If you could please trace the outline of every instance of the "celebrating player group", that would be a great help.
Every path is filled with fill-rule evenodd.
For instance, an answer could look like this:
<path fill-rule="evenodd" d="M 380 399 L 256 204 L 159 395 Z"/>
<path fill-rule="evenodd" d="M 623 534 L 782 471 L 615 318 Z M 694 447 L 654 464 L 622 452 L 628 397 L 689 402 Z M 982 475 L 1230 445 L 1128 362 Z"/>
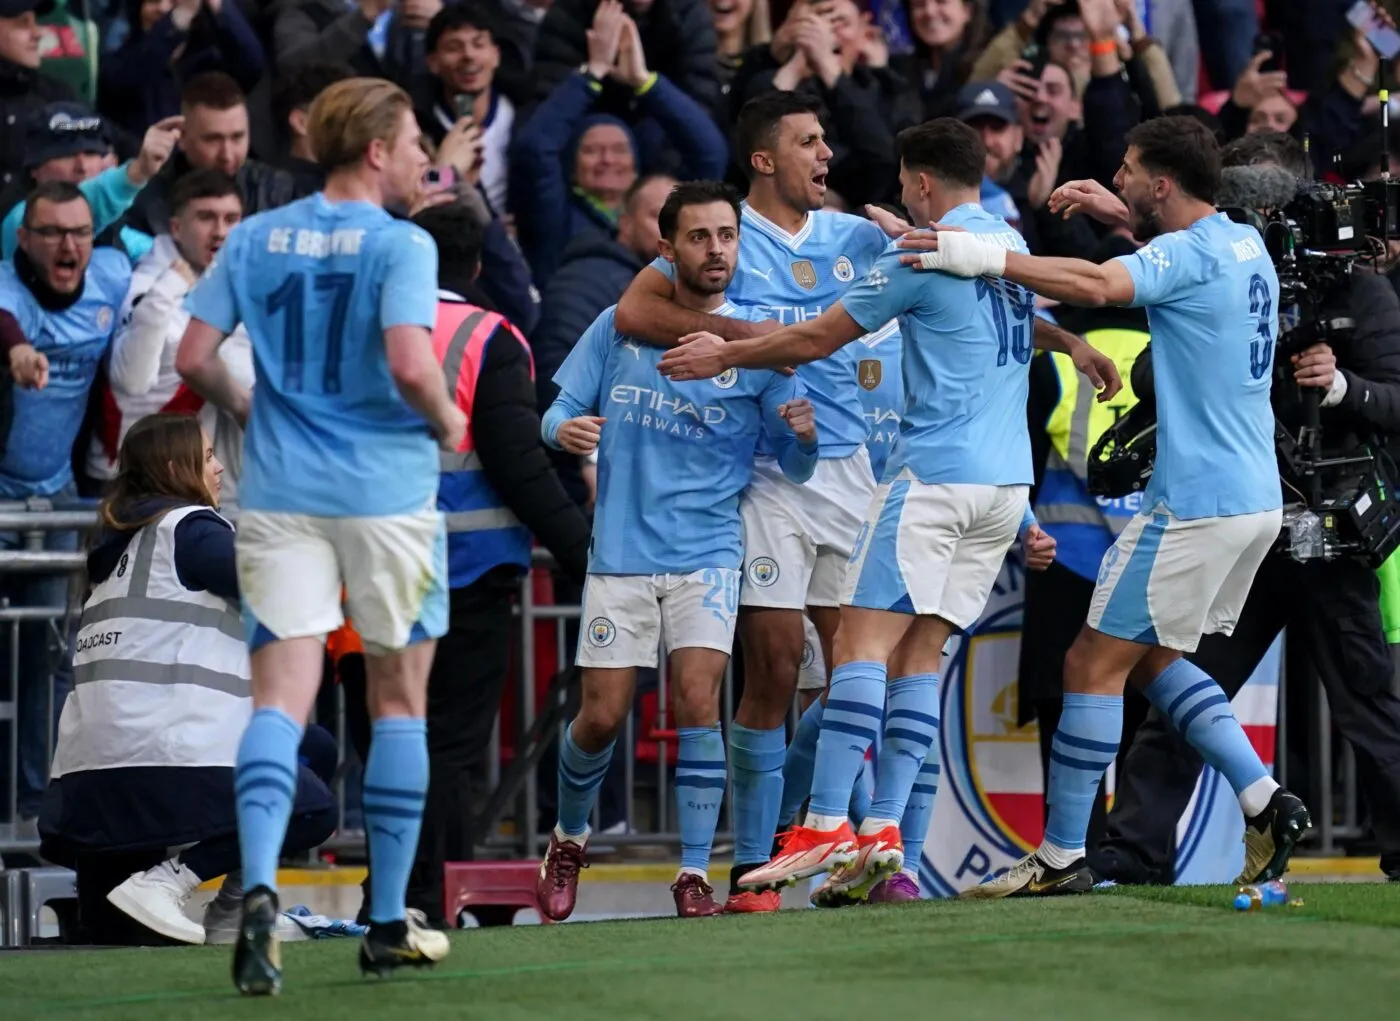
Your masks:
<path fill-rule="evenodd" d="M 872 220 L 823 210 L 829 150 L 813 103 L 776 91 L 746 105 L 737 131 L 751 186 L 745 203 L 721 183 L 679 184 L 660 211 L 661 255 L 585 332 L 555 377 L 560 393 L 541 424 L 546 443 L 577 455 L 598 454 L 597 506 L 578 653 L 583 701 L 559 748 L 558 816 L 537 881 L 542 912 L 559 921 L 573 912 L 597 794 L 633 700 L 635 673 L 667 653 L 679 744 L 675 778 L 682 858 L 673 889 L 679 916 L 776 911 L 783 886 L 825 875 L 813 901 L 825 905 L 918 897 L 917 868 L 939 777 L 939 679 L 946 640 L 977 622 L 1008 551 L 1019 537 L 1031 567 L 1045 567 L 1055 551 L 1027 506 L 1033 464 L 1025 410 L 1034 349 L 1066 352 L 1106 400 L 1122 385 L 1111 360 L 1036 315 L 1035 298 L 1148 308 L 1159 414 L 1157 466 L 1140 512 L 1104 557 L 1087 622 L 1066 661 L 1064 710 L 1053 744 L 1046 836 L 1038 851 L 966 893 L 986 898 L 1088 891 L 1084 843 L 1090 808 L 1120 740 L 1124 683 L 1130 678 L 1235 789 L 1246 818 L 1246 881 L 1277 877 L 1310 820 L 1302 803 L 1271 780 L 1216 683 L 1182 658 L 1205 633 L 1229 632 L 1281 521 L 1268 392 L 1279 283 L 1262 247 L 1212 206 L 1220 175 L 1216 141 L 1192 118 L 1158 118 L 1133 130 L 1116 183 L 1142 250 L 1106 264 L 1032 257 L 1016 230 L 978 204 L 986 152 L 976 133 L 958 120 L 936 120 L 900 133 L 902 204 L 919 229 L 875 209 Z M 411 196 L 424 164 L 408 98 L 393 86 L 360 78 L 331 87 L 312 107 L 309 126 L 329 178 L 325 192 L 242 223 L 188 300 L 193 317 L 179 354 L 179 370 L 204 396 L 249 422 L 238 557 L 257 707 L 238 753 L 236 788 L 246 897 L 233 972 L 245 994 L 278 991 L 276 860 L 293 806 L 297 747 L 320 679 L 322 638 L 341 624 L 344 599 L 367 646 L 374 735 L 364 785 L 373 881 L 361 968 L 378 973 L 440 961 L 449 943 L 404 904 L 426 787 L 426 671 L 446 623 L 443 524 L 434 507 L 438 448 L 457 450 L 465 427 L 431 351 L 437 276 L 432 240 L 382 210 Z M 891 375 L 903 389 L 898 436 L 876 478 L 863 395 Z M 830 679 L 789 747 L 785 730 L 812 626 Z M 732 777 L 735 861 L 722 904 L 709 881 L 709 860 L 722 799 Z M 240 321 L 253 339 L 257 398 L 230 379 L 217 347 Z M 721 721 L 719 692 L 737 630 L 747 681 L 733 721 Z M 1061 203 L 1118 204 L 1106 189 L 1080 181 L 1061 189 Z M 852 797 L 878 734 L 873 801 Z M 874 343 L 898 328 L 903 359 L 874 361 Z"/>
<path fill-rule="evenodd" d="M 790 94 L 773 94 L 746 106 L 738 133 L 752 184 L 742 209 L 693 185 L 676 189 L 663 219 L 663 255 L 593 327 L 557 377 L 563 393 L 544 423 L 548 440 L 578 454 L 600 447 L 599 512 L 580 643 L 585 702 L 560 754 L 559 819 L 539 874 L 539 895 L 552 919 L 569 916 L 586 856 L 589 815 L 632 691 L 632 668 L 653 665 L 658 638 L 671 656 L 682 724 L 676 789 L 684 855 L 674 891 L 681 916 L 777 910 L 780 888 L 825 874 L 812 900 L 822 906 L 917 895 L 917 863 L 938 779 L 939 673 L 946 640 L 977 622 L 1009 548 L 1020 536 L 1033 568 L 1054 556 L 1027 505 L 1033 471 L 1025 408 L 1033 349 L 1065 351 L 1107 400 L 1122 384 L 1108 359 L 1035 315 L 1036 295 L 1072 304 L 1145 306 L 1151 324 L 1160 421 L 1156 470 L 1140 512 L 1104 558 L 1088 619 L 1066 662 L 1064 711 L 1053 743 L 1046 836 L 1036 852 L 964 894 L 981 898 L 1085 892 L 1094 884 L 1084 849 L 1090 810 L 1121 739 L 1123 686 L 1130 678 L 1236 791 L 1246 820 L 1245 882 L 1278 877 L 1309 821 L 1305 806 L 1270 777 L 1215 682 L 1183 658 L 1206 633 L 1231 632 L 1255 573 L 1281 526 L 1269 390 L 1278 283 L 1266 254 L 1212 205 L 1220 177 L 1217 143 L 1191 118 L 1155 119 L 1132 132 L 1116 183 L 1142 250 L 1105 264 L 1031 257 L 1017 231 L 978 204 L 985 154 L 976 133 L 955 120 L 935 120 L 900 134 L 902 203 L 921 230 L 872 210 L 893 241 L 865 220 L 821 210 L 828 150 L 814 110 Z M 877 483 L 865 457 L 855 344 L 895 320 L 902 337 L 903 412 L 897 440 Z M 746 669 L 745 694 L 729 730 L 736 848 L 728 900 L 716 904 L 706 870 L 726 769 L 715 694 L 735 622 L 730 583 L 739 564 L 737 611 Z M 780 407 L 798 444 L 769 421 L 752 429 L 753 457 L 718 471 L 713 461 L 721 433 L 689 424 L 780 384 L 771 372 L 797 366 Z M 828 688 L 785 755 L 783 723 L 798 677 L 804 611 L 815 625 L 830 672 Z M 855 810 L 851 793 L 881 727 L 873 802 Z M 1120 203 L 1101 186 L 1075 181 L 1060 196 L 1088 203 Z M 783 813 L 807 800 L 806 818 L 774 838 Z"/>

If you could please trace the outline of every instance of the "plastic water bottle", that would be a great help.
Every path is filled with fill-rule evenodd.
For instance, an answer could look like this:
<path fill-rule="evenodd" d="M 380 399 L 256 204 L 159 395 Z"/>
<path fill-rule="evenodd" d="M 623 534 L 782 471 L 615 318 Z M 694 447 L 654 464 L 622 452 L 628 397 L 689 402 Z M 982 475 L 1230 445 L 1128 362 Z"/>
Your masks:
<path fill-rule="evenodd" d="M 1288 901 L 1288 892 L 1284 883 L 1278 880 L 1274 880 L 1262 884 L 1241 886 L 1234 900 L 1234 909 L 1241 911 L 1256 911 L 1265 908 L 1286 905 Z"/>

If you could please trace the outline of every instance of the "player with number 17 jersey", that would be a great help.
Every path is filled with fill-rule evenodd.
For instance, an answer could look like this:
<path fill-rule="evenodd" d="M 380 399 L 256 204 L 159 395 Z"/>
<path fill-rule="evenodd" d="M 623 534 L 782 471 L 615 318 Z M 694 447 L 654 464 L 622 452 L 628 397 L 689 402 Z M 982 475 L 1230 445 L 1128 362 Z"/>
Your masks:
<path fill-rule="evenodd" d="M 423 419 L 398 396 L 388 369 L 382 331 L 398 323 L 433 327 L 436 314 L 437 250 L 424 230 L 367 203 L 331 202 L 318 193 L 238 224 L 188 302 L 194 316 L 222 328 L 244 323 L 252 340 L 257 399 L 253 400 L 246 434 L 240 506 L 247 510 L 301 513 L 327 517 L 379 516 L 415 512 L 434 505 L 438 476 L 437 446 Z"/>

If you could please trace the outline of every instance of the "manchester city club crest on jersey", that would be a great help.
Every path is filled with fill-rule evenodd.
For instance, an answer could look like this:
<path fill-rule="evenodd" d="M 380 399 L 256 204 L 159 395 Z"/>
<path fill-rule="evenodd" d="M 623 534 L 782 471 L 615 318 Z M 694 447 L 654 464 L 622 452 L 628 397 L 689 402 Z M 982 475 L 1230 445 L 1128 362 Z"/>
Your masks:
<path fill-rule="evenodd" d="M 773 559 L 765 556 L 753 559 L 748 566 L 748 578 L 751 583 L 759 587 L 769 587 L 777 580 L 779 573 L 779 567 Z"/>
<path fill-rule="evenodd" d="M 854 268 L 852 263 L 848 257 L 842 255 L 836 260 L 833 270 L 833 274 L 837 280 L 846 283 L 851 282 L 854 277 Z"/>
<path fill-rule="evenodd" d="M 791 263 L 791 268 L 795 282 L 804 289 L 811 290 L 817 285 L 818 279 L 816 271 L 812 262 L 808 260 L 799 260 Z"/>
<path fill-rule="evenodd" d="M 104 330 L 108 329 L 112 322 L 113 316 L 113 311 L 111 307 L 105 305 L 100 307 L 95 318 L 99 329 Z"/>
<path fill-rule="evenodd" d="M 863 359 L 858 362 L 857 373 L 858 383 L 865 391 L 872 392 L 878 389 L 882 380 L 882 363 L 877 359 Z"/>
<path fill-rule="evenodd" d="M 731 388 L 738 382 L 738 376 L 737 369 L 731 367 L 725 370 L 720 374 L 714 378 L 714 383 L 719 389 L 726 390 Z"/>
<path fill-rule="evenodd" d="M 603 617 L 596 617 L 590 623 L 588 629 L 588 637 L 591 644 L 596 647 L 601 648 L 607 647 L 614 641 L 616 633 L 615 625 L 610 619 Z"/>

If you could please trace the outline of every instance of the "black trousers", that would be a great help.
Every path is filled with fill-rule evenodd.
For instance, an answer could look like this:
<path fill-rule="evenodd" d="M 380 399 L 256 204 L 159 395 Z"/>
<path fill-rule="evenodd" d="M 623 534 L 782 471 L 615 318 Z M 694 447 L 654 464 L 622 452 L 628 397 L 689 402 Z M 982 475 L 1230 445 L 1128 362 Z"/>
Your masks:
<path fill-rule="evenodd" d="M 1353 560 L 1303 564 L 1274 553 L 1260 568 L 1233 636 L 1207 635 L 1189 660 L 1215 679 L 1231 699 L 1238 693 L 1283 628 L 1289 628 L 1290 645 L 1301 647 L 1321 678 L 1335 726 L 1355 750 L 1358 785 L 1367 807 L 1386 871 L 1400 868 L 1400 702 L 1392 688 L 1393 667 L 1379 617 L 1379 586 L 1373 569 Z M 1172 849 L 1175 826 L 1190 798 L 1202 766 L 1201 758 L 1154 708 L 1138 732 L 1120 774 L 1117 797 L 1099 857 L 1133 872 L 1144 871 L 1150 881 L 1173 881 Z"/>
<path fill-rule="evenodd" d="M 496 571 L 463 588 L 451 590 L 448 632 L 439 640 L 429 678 L 427 712 L 429 783 L 417 853 L 408 888 L 407 905 L 424 911 L 431 922 L 444 921 L 443 863 L 472 859 L 475 840 L 472 773 L 488 751 L 494 722 L 501 702 L 509 661 L 513 631 L 511 614 L 519 583 L 515 575 Z M 362 761 L 367 761 L 370 729 L 365 699 L 363 669 L 343 661 L 341 673 L 345 688 L 348 728 Z"/>

